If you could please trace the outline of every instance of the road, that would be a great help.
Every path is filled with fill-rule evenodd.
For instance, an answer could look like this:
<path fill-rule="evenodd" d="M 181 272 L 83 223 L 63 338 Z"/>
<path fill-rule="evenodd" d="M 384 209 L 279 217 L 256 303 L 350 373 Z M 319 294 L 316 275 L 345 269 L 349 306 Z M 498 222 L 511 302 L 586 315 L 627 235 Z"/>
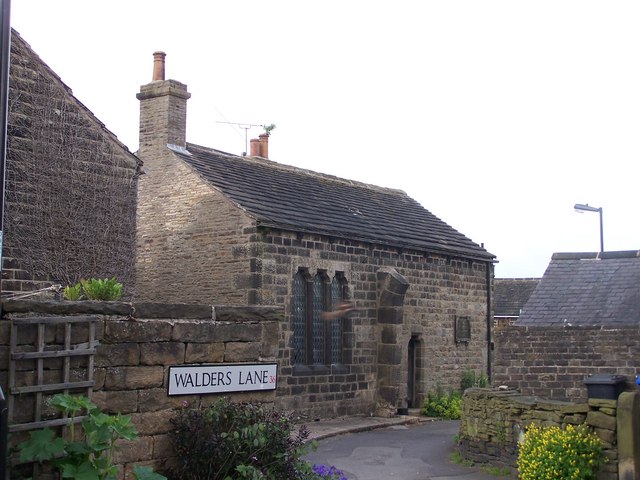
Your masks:
<path fill-rule="evenodd" d="M 512 480 L 514 476 L 504 476 L 500 477 L 487 473 L 480 466 L 469 467 L 451 462 L 450 458 L 454 450 L 454 436 L 459 432 L 459 423 L 452 421 L 438 421 L 407 425 L 400 425 L 359 433 L 347 434 L 318 441 L 318 450 L 307 455 L 306 459 L 315 464 L 334 465 L 345 473 L 349 480 L 380 480 L 384 479 L 419 480 Z"/>

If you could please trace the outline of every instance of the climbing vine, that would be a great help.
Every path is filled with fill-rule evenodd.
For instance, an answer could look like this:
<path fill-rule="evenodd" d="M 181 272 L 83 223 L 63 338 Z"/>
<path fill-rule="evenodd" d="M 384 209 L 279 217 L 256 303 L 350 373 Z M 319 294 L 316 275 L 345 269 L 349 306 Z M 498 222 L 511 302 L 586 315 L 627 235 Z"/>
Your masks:
<path fill-rule="evenodd" d="M 12 43 L 5 206 L 5 239 L 4 254 L 17 259 L 21 267 L 35 278 L 73 285 L 82 278 L 117 277 L 127 287 L 133 284 L 135 241 L 135 210 L 138 163 L 108 130 L 81 104 L 72 96 L 71 92 L 18 36 Z"/>

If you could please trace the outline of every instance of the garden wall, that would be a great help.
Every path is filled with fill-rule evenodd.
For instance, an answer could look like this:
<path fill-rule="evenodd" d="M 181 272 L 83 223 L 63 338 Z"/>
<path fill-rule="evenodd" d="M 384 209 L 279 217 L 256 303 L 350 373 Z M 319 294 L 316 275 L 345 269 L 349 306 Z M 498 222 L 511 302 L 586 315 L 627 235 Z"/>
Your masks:
<path fill-rule="evenodd" d="M 501 465 L 516 469 L 518 442 L 524 435 L 525 428 L 532 423 L 548 426 L 554 425 L 561 426 L 586 424 L 592 428 L 601 440 L 608 463 L 604 465 L 598 477 L 599 480 L 633 479 L 637 470 L 637 452 L 638 432 L 633 433 L 633 423 L 628 418 L 639 418 L 637 396 L 636 392 L 622 393 L 618 400 L 590 399 L 585 403 L 574 403 L 545 400 L 536 397 L 526 396 L 515 390 L 500 391 L 489 389 L 472 388 L 464 391 L 463 410 L 460 428 L 460 445 L 463 456 L 471 460 Z M 619 461 L 622 466 L 619 478 Z M 631 476 L 622 476 L 623 472 Z"/>
<path fill-rule="evenodd" d="M 505 385 L 519 390 L 522 394 L 563 401 L 586 401 L 585 377 L 596 374 L 612 374 L 626 376 L 629 381 L 629 390 L 634 388 L 631 383 L 635 376 L 639 367 L 638 360 L 640 356 L 640 329 L 636 327 L 619 327 L 615 328 L 595 327 L 530 327 L 502 326 L 494 330 L 494 343 L 493 386 Z"/>
<path fill-rule="evenodd" d="M 203 396 L 190 395 L 169 397 L 167 393 L 168 370 L 170 366 L 189 364 L 267 363 L 276 361 L 278 323 L 282 318 L 282 310 L 276 307 L 224 307 L 205 305 L 130 304 L 115 302 L 98 302 L 15 301 L 3 303 L 0 324 L 0 349 L 2 360 L 0 367 L 0 383 L 13 405 L 10 422 L 16 432 L 11 436 L 14 443 L 24 434 L 20 426 L 53 417 L 43 400 L 54 393 L 47 384 L 59 384 L 65 375 L 67 385 L 88 379 L 94 386 L 70 391 L 89 394 L 105 412 L 130 414 L 139 432 L 139 439 L 129 442 L 122 442 L 114 460 L 128 473 L 135 463 L 151 464 L 159 471 L 164 470 L 173 453 L 168 435 L 174 410 L 187 404 L 193 406 L 209 404 L 221 396 L 215 394 Z M 52 358 L 41 360 L 16 360 L 22 354 L 39 350 L 58 351 L 91 348 L 91 342 L 87 328 L 80 328 L 70 334 L 72 347 L 64 346 L 66 334 L 62 326 L 52 322 L 65 320 L 80 321 L 89 317 L 95 325 L 95 338 L 98 343 L 92 360 Z M 274 402 L 275 390 L 226 394 L 234 400 Z M 21 324 L 20 331 L 13 324 L 15 319 L 41 319 L 45 317 L 52 324 L 41 327 Z M 16 344 L 10 353 L 11 336 Z"/>

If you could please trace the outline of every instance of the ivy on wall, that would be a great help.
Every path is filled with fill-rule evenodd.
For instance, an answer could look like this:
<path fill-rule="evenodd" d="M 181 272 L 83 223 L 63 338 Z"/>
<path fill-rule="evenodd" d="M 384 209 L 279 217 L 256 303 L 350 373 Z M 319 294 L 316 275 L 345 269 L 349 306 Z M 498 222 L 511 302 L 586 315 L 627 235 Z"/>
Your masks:
<path fill-rule="evenodd" d="M 34 276 L 66 284 L 73 284 L 82 278 L 115 276 L 127 287 L 133 285 L 135 253 L 135 205 L 139 164 L 104 126 L 81 104 L 73 97 L 72 93 L 18 36 L 14 35 L 12 46 L 9 110 L 7 167 L 6 171 L 5 254 L 18 259 L 22 267 Z"/>

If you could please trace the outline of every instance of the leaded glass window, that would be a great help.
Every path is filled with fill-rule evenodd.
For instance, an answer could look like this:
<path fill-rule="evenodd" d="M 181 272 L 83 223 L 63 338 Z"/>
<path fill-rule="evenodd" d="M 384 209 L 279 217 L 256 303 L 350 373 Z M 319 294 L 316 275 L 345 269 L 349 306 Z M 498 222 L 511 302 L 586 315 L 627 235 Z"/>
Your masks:
<path fill-rule="evenodd" d="M 338 364 L 342 363 L 342 348 L 343 326 L 343 318 L 336 318 L 331 321 L 330 331 L 331 339 L 331 364 Z M 331 283 L 331 302 L 334 306 L 345 300 L 345 294 L 342 279 L 335 276 Z"/>
<path fill-rule="evenodd" d="M 305 360 L 304 356 L 305 352 L 304 343 L 305 345 L 305 326 L 307 314 L 307 282 L 303 272 L 298 272 L 295 276 L 293 284 L 292 299 L 292 315 L 293 337 L 293 363 L 296 365 L 304 364 Z"/>
<path fill-rule="evenodd" d="M 294 277 L 292 288 L 292 308 L 291 315 L 293 339 L 292 343 L 293 351 L 293 364 L 299 366 L 306 365 L 316 367 L 341 364 L 343 360 L 342 354 L 343 348 L 344 318 L 333 318 L 327 319 L 324 313 L 333 310 L 336 305 L 347 299 L 347 286 L 343 275 L 338 272 L 330 282 L 325 271 L 318 271 L 313 277 L 304 269 L 300 269 Z"/>

